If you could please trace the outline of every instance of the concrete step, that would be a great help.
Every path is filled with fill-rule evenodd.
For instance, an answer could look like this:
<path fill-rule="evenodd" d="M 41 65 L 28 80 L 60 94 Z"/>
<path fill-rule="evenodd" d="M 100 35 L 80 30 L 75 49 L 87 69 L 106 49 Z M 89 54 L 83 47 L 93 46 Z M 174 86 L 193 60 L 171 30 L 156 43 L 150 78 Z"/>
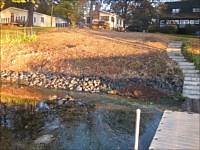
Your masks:
<path fill-rule="evenodd" d="M 200 84 L 200 78 L 198 77 L 186 77 L 185 76 L 184 81 L 192 81 L 199 82 Z"/>
<path fill-rule="evenodd" d="M 182 46 L 180 45 L 168 45 L 167 49 L 168 48 L 177 48 L 181 49 Z"/>
<path fill-rule="evenodd" d="M 198 90 L 193 90 L 183 89 L 183 92 L 181 93 L 185 94 L 198 95 L 200 95 L 200 91 Z"/>
<path fill-rule="evenodd" d="M 169 43 L 183 44 L 183 41 L 173 41 Z"/>
<path fill-rule="evenodd" d="M 182 46 L 183 43 L 176 43 L 172 42 L 172 43 L 167 44 L 170 45 L 178 45 Z"/>
<path fill-rule="evenodd" d="M 194 66 L 194 63 L 186 62 L 178 62 L 178 64 L 184 66 L 182 65 L 187 66 Z"/>
<path fill-rule="evenodd" d="M 172 56 L 174 55 L 168 57 L 172 58 L 170 59 L 185 59 L 184 56 Z"/>
<path fill-rule="evenodd" d="M 197 74 L 186 73 L 185 72 L 184 77 L 200 77 L 200 75 L 196 73 Z"/>
<path fill-rule="evenodd" d="M 167 52 L 167 53 L 169 57 L 172 56 L 183 56 L 181 53 L 181 52 L 176 53 L 172 52 Z"/>
<path fill-rule="evenodd" d="M 181 53 L 181 49 L 175 48 L 167 48 L 167 52 L 172 52 Z"/>
<path fill-rule="evenodd" d="M 171 59 L 177 62 L 186 62 L 186 59 L 182 59 L 181 57 L 181 59 L 177 58 L 173 58 Z"/>
<path fill-rule="evenodd" d="M 187 94 L 185 93 L 184 92 L 183 96 L 186 97 L 193 99 L 198 99 L 199 100 L 200 99 L 200 95 Z"/>
<path fill-rule="evenodd" d="M 187 70 L 195 69 L 195 66 L 191 66 L 193 65 L 189 66 L 180 65 L 178 66 L 182 69 L 189 69 Z"/>
<path fill-rule="evenodd" d="M 188 70 L 182 69 L 182 73 L 184 74 L 191 73 L 195 73 L 193 74 L 199 73 L 199 70 Z"/>
<path fill-rule="evenodd" d="M 190 81 L 186 80 L 184 80 L 184 85 L 200 85 L 200 83 L 195 81 L 191 81 L 190 79 Z"/>
<path fill-rule="evenodd" d="M 183 90 L 195 90 L 200 91 L 200 86 L 190 85 L 183 85 Z"/>

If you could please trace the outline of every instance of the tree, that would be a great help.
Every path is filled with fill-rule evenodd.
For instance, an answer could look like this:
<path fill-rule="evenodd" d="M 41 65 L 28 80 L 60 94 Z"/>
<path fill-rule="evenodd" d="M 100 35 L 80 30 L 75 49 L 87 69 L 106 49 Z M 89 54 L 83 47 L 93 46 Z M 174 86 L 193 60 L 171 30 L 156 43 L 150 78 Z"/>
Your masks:
<path fill-rule="evenodd" d="M 96 0 L 91 0 L 90 3 L 90 10 L 89 14 L 90 20 L 90 27 L 92 30 L 92 26 L 93 14 L 93 8 L 95 1 Z"/>
<path fill-rule="evenodd" d="M 128 18 L 128 13 L 131 8 L 132 5 L 134 4 L 135 0 L 114 0 L 116 1 L 110 0 L 105 0 L 104 2 L 108 3 L 108 5 L 109 3 L 111 7 L 111 11 L 124 18 L 125 19 L 124 23 L 124 27 L 126 23 Z"/>
<path fill-rule="evenodd" d="M 0 9 L 2 9 L 4 7 L 5 3 L 3 0 L 0 0 Z"/>
<path fill-rule="evenodd" d="M 152 5 L 152 3 L 147 0 L 142 0 L 144 1 L 138 2 L 136 6 L 132 8 L 132 15 L 130 21 L 129 20 L 130 25 L 137 29 L 141 30 L 140 31 L 144 30 L 148 29 L 147 28 L 151 23 L 152 17 L 153 19 L 154 14 L 156 14 L 156 10 Z"/>
<path fill-rule="evenodd" d="M 54 14 L 57 16 L 59 16 L 63 18 L 67 18 L 70 19 L 71 23 L 72 23 L 72 27 L 75 27 L 77 21 L 81 20 L 81 18 L 83 15 L 83 14 L 80 8 L 82 8 L 84 4 L 84 1 L 82 0 L 72 0 L 68 1 L 64 0 L 60 0 L 56 6 L 54 8 Z"/>

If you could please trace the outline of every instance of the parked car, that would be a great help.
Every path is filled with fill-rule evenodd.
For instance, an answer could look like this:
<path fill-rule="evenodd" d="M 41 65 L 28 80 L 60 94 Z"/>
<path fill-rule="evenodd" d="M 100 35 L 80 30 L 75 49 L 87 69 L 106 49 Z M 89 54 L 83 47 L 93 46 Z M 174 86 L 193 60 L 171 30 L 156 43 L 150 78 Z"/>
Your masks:
<path fill-rule="evenodd" d="M 76 24 L 77 28 L 84 28 L 84 23 L 82 22 L 77 22 Z"/>

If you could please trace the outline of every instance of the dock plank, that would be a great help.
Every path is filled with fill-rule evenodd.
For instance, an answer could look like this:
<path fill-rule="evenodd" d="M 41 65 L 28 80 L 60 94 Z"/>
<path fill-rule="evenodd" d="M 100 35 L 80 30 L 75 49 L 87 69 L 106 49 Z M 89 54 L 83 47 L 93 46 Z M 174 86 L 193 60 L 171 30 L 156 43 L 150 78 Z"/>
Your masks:
<path fill-rule="evenodd" d="M 186 149 L 195 150 L 199 150 L 200 148 L 200 126 L 199 128 L 200 120 L 200 114 L 196 114 L 194 113 L 190 114 L 186 112 L 174 112 L 167 110 L 166 110 L 163 115 L 155 135 L 149 148 L 149 150 L 166 150 L 164 149 L 173 150 L 179 150 Z"/>

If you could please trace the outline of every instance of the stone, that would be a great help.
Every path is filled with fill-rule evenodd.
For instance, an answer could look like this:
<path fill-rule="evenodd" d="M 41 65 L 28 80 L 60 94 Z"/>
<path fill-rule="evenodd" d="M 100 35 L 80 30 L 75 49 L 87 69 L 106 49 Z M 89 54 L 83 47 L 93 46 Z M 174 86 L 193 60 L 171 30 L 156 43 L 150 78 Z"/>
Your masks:
<path fill-rule="evenodd" d="M 61 105 L 65 104 L 66 100 L 61 100 L 63 99 L 57 101 L 58 106 L 59 105 Z"/>
<path fill-rule="evenodd" d="M 73 101 L 75 99 L 71 97 L 72 96 L 66 95 L 64 98 L 70 101 Z"/>
<path fill-rule="evenodd" d="M 108 94 L 116 95 L 117 94 L 117 90 L 110 90 L 109 89 Z"/>
<path fill-rule="evenodd" d="M 45 110 L 49 110 L 49 106 L 45 103 L 43 102 L 39 102 L 36 106 L 36 111 L 38 111 L 43 110 L 41 111 Z"/>
<path fill-rule="evenodd" d="M 51 95 L 49 99 L 52 100 L 56 100 L 58 98 L 57 95 L 53 95 L 52 97 Z"/>
<path fill-rule="evenodd" d="M 83 89 L 80 85 L 76 87 L 76 91 L 79 92 L 81 92 Z"/>
<path fill-rule="evenodd" d="M 49 134 L 45 135 L 43 135 L 36 139 L 35 142 L 37 144 L 47 144 L 51 143 L 54 139 L 54 136 Z"/>

